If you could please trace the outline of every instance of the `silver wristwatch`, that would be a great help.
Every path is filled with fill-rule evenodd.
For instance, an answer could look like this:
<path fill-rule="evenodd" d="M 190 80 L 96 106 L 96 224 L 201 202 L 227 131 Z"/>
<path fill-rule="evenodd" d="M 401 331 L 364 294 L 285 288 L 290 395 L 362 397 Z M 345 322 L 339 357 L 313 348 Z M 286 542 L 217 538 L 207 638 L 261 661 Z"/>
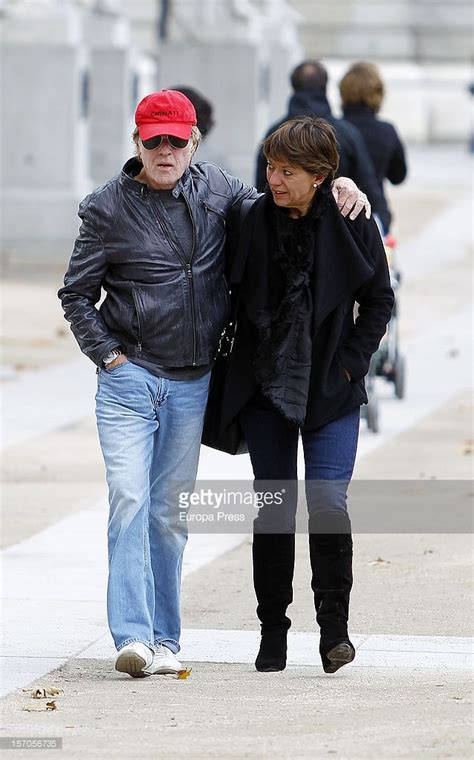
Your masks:
<path fill-rule="evenodd" d="M 118 348 L 113 348 L 103 359 L 103 364 L 105 367 L 114 362 L 116 358 L 122 354 L 122 351 Z"/>

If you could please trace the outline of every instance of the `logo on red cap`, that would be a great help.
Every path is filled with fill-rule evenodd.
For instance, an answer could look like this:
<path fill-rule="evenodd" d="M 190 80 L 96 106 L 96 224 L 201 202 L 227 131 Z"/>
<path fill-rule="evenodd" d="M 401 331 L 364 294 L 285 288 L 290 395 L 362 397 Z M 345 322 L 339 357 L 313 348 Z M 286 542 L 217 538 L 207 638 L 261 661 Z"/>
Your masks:
<path fill-rule="evenodd" d="M 139 131 L 140 138 L 145 140 L 161 134 L 169 134 L 189 140 L 193 126 L 197 123 L 195 109 L 190 100 L 182 93 L 172 90 L 162 90 L 146 96 L 138 105 L 135 114 L 135 122 Z"/>

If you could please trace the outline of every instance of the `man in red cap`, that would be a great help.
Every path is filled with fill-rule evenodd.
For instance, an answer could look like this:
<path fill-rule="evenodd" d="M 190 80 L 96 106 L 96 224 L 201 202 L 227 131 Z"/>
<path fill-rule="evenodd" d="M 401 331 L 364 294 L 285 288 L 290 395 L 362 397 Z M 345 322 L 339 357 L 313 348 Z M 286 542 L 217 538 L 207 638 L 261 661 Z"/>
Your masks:
<path fill-rule="evenodd" d="M 182 557 L 187 535 L 185 522 L 178 524 L 177 492 L 192 492 L 196 475 L 211 366 L 229 304 L 224 269 L 225 220 L 229 210 L 244 199 L 256 197 L 256 191 L 211 163 L 190 164 L 200 139 L 194 107 L 185 95 L 175 90 L 161 90 L 145 97 L 136 108 L 135 157 L 127 161 L 120 174 L 87 196 L 78 208 L 82 223 L 59 297 L 69 323 L 82 351 L 97 365 L 98 383 L 96 410 L 99 438 L 105 462 L 110 504 L 108 535 L 109 574 L 107 600 L 108 621 L 117 651 L 115 668 L 134 677 L 179 671 L 180 595 Z M 365 197 L 339 179 L 339 207 L 353 217 L 364 207 Z M 103 289 L 107 294 L 99 309 L 95 308 Z"/>

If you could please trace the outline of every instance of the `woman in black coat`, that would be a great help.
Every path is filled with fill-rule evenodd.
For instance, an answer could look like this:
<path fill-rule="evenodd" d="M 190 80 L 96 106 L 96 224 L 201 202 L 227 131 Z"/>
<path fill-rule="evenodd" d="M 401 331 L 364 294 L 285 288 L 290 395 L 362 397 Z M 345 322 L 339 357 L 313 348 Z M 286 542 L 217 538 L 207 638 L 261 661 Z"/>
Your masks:
<path fill-rule="evenodd" d="M 297 444 L 301 432 L 305 456 L 310 553 L 316 617 L 321 629 L 320 650 L 324 671 L 332 673 L 354 658 L 355 651 L 347 632 L 349 597 L 352 581 L 352 549 L 351 526 L 346 505 L 346 492 L 353 470 L 358 438 L 360 404 L 368 402 L 363 382 L 372 356 L 383 335 L 391 313 L 393 298 L 383 245 L 375 222 L 358 216 L 354 222 L 341 217 L 329 187 L 339 164 L 334 129 L 325 120 L 302 116 L 285 123 L 264 142 L 269 190 L 254 202 L 240 228 L 230 278 L 231 287 L 239 289 L 238 329 L 225 381 L 221 419 L 222 431 L 237 419 L 246 438 L 256 481 L 272 481 L 262 489 L 281 494 L 274 504 L 261 507 L 255 521 L 253 551 L 254 579 L 262 637 L 255 668 L 261 671 L 283 670 L 286 664 L 287 608 L 292 600 L 297 492 Z M 359 304 L 358 316 L 354 324 L 354 302 Z"/>
<path fill-rule="evenodd" d="M 382 194 L 385 194 L 383 185 L 385 178 L 395 185 L 402 183 L 408 175 L 404 147 L 395 128 L 391 123 L 381 120 L 378 116 L 384 97 L 384 84 L 377 67 L 370 62 L 358 62 L 351 66 L 339 84 L 344 118 L 358 128 L 364 138 Z M 391 217 L 391 213 L 388 218 L 383 220 L 384 232 L 388 234 Z"/>

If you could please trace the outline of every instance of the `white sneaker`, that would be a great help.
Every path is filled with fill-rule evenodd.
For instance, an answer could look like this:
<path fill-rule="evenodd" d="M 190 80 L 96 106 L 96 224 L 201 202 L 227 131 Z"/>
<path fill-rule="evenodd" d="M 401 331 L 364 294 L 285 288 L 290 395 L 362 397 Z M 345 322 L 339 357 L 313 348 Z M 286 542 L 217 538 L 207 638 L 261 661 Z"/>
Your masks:
<path fill-rule="evenodd" d="M 148 675 L 144 670 L 153 663 L 153 652 L 151 648 L 140 642 L 133 642 L 120 649 L 116 657 L 115 664 L 115 669 L 120 672 L 128 673 L 131 677 L 138 678 Z"/>
<path fill-rule="evenodd" d="M 183 665 L 176 657 L 174 653 L 163 644 L 155 645 L 155 652 L 152 664 L 146 668 L 146 673 L 151 675 L 158 674 L 175 674 L 182 670 L 183 670 Z"/>

